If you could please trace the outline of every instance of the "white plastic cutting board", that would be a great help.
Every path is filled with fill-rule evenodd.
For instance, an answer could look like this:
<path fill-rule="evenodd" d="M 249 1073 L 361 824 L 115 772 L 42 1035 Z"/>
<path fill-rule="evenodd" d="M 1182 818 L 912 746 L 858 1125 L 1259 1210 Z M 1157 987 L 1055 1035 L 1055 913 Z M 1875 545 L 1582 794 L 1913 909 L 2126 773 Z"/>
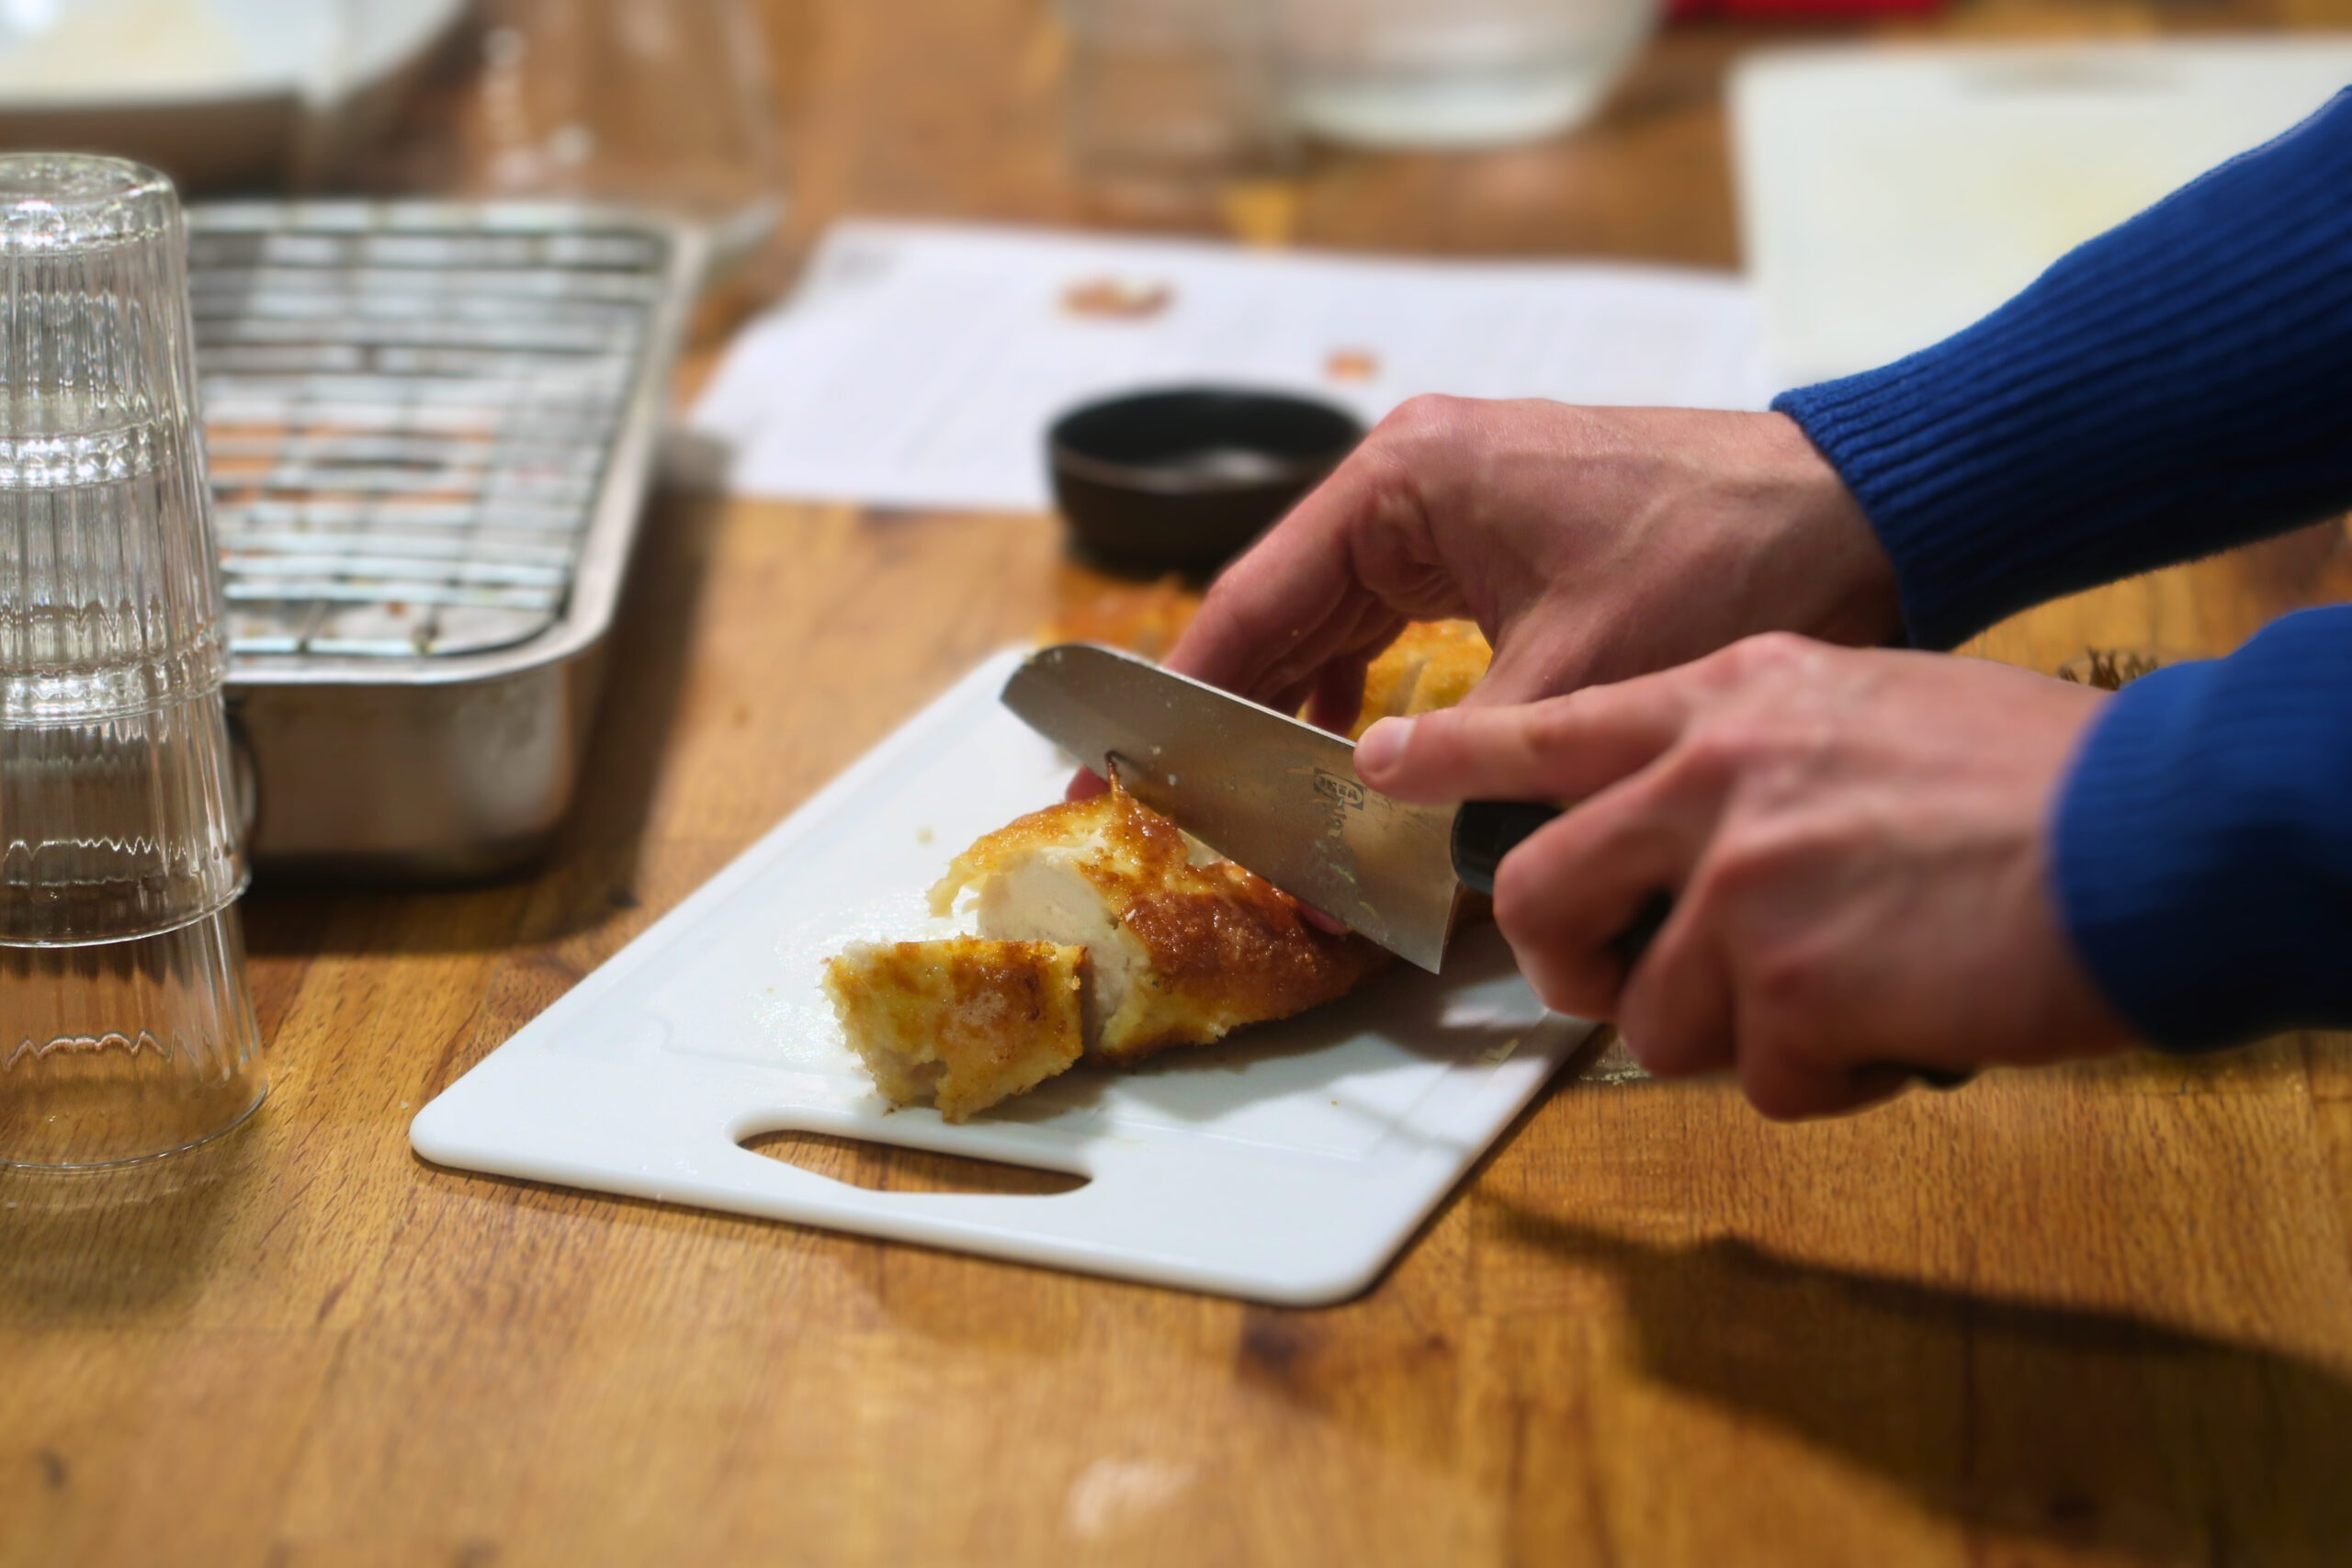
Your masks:
<path fill-rule="evenodd" d="M 1364 1289 L 1487 1145 L 1591 1033 L 1592 1025 L 1544 1011 L 1490 929 L 1458 942 L 1442 978 L 1401 966 L 1341 1003 L 1124 1075 L 1079 1070 L 959 1127 L 924 1108 L 888 1112 L 847 1049 L 818 984 L 821 961 L 853 940 L 945 935 L 956 924 L 929 915 L 923 896 L 956 849 L 1057 795 L 1070 765 L 996 702 L 1018 653 L 983 664 L 435 1100 L 414 1119 L 413 1147 L 439 1164 L 808 1224 L 1274 1303 L 1312 1305 Z M 839 1183 L 739 1145 L 777 1129 L 847 1136 L 1074 1173 L 1088 1185 L 1047 1196 L 879 1192 Z"/>
<path fill-rule="evenodd" d="M 1745 252 L 1761 301 L 1768 356 L 1780 384 L 1795 385 L 1874 367 L 1940 340 L 2007 300 L 2069 249 L 2126 219 L 2210 168 L 2284 131 L 2352 82 L 2352 33 L 2261 38 L 1793 50 L 1759 55 L 1738 66 L 1730 94 Z"/>

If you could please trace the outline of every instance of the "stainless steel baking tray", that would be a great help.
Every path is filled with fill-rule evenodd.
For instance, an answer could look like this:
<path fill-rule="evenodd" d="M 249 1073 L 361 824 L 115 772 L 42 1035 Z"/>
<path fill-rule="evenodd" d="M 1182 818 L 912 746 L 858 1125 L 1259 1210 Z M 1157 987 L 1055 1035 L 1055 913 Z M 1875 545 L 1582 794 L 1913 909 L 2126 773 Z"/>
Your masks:
<path fill-rule="evenodd" d="M 200 205 L 190 209 L 191 293 L 231 645 L 230 702 L 255 785 L 252 855 L 263 871 L 453 879 L 509 868 L 541 849 L 565 814 L 601 682 L 603 649 L 635 540 L 676 355 L 704 261 L 696 231 L 646 213 L 576 205 L 328 202 Z"/>

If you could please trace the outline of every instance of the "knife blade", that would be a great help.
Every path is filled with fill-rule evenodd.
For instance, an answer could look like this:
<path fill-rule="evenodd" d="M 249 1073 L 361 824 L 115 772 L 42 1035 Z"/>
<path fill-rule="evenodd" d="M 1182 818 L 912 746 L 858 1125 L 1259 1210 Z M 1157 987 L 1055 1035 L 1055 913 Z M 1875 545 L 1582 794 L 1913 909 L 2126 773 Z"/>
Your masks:
<path fill-rule="evenodd" d="M 1036 652 L 1009 680 L 1001 699 L 1015 714 L 1104 777 L 1115 774 L 1127 791 L 1215 850 L 1423 969 L 1439 970 L 1463 884 L 1454 863 L 1455 807 L 1409 805 L 1372 790 L 1357 777 L 1351 741 L 1124 652 L 1068 643 Z"/>

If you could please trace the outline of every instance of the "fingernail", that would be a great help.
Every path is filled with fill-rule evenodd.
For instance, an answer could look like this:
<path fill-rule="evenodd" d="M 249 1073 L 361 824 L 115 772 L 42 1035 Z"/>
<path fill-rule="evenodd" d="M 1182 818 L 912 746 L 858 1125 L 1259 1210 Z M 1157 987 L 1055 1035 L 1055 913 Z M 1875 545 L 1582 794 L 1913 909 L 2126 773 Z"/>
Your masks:
<path fill-rule="evenodd" d="M 1399 761 L 1408 746 L 1414 720 L 1409 717 L 1388 717 L 1375 722 L 1357 743 L 1355 755 L 1359 770 L 1385 771 Z"/>

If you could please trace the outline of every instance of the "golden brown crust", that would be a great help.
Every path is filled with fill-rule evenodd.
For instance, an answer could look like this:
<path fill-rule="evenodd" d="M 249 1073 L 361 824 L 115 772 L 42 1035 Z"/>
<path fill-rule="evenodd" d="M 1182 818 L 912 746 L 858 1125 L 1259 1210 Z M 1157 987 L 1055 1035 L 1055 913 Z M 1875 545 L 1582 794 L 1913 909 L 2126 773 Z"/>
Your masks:
<path fill-rule="evenodd" d="M 1457 705 L 1485 675 L 1491 662 L 1491 649 L 1475 623 L 1464 619 L 1411 624 L 1367 668 L 1363 705 L 1349 735 L 1356 739 L 1376 720 L 1385 716 L 1406 716 Z"/>
<path fill-rule="evenodd" d="M 1114 1040 L 1108 1026 L 1098 1055 L 1129 1062 L 1170 1046 L 1207 1043 L 1243 1024 L 1285 1018 L 1337 998 L 1387 965 L 1389 955 L 1363 938 L 1322 932 L 1301 920 L 1296 901 L 1239 867 L 1226 863 L 1204 871 L 1202 881 L 1227 885 L 1138 895 L 1125 908 L 1125 920 L 1152 955 L 1149 1005 L 1131 1008 L 1132 1017 Z"/>
<path fill-rule="evenodd" d="M 1207 1043 L 1243 1024 L 1284 1018 L 1335 998 L 1387 964 L 1389 955 L 1362 937 L 1325 932 L 1304 920 L 1298 901 L 1231 862 L 1197 864 L 1177 826 L 1115 787 L 1105 795 L 1035 812 L 980 840 L 956 860 L 932 895 L 933 909 L 944 912 L 967 886 L 983 886 L 981 919 L 984 933 L 1074 939 L 1066 916 L 994 908 L 984 885 L 1014 873 L 1029 857 L 1054 856 L 1083 880 L 1098 899 L 1121 952 L 1093 953 L 1099 975 L 1110 964 L 1123 964 L 1129 981 L 1087 1048 L 1091 1058 L 1129 1063 L 1170 1046 Z M 1000 924 L 1064 923 L 1064 929 L 989 931 L 992 919 Z"/>
<path fill-rule="evenodd" d="M 1048 643 L 1090 642 L 1122 649 L 1156 661 L 1164 659 L 1197 611 L 1201 595 L 1187 587 L 1180 576 L 1170 572 L 1150 585 L 1110 585 L 1082 604 L 1069 606 L 1045 631 L 1043 640 Z"/>
<path fill-rule="evenodd" d="M 944 1119 L 956 1122 L 1069 1068 L 1082 1055 L 1081 997 L 1087 954 L 1082 948 L 1036 942 L 1006 942 L 961 937 L 941 941 L 856 945 L 828 963 L 824 982 L 850 1043 L 894 1106 L 933 1099 Z"/>

